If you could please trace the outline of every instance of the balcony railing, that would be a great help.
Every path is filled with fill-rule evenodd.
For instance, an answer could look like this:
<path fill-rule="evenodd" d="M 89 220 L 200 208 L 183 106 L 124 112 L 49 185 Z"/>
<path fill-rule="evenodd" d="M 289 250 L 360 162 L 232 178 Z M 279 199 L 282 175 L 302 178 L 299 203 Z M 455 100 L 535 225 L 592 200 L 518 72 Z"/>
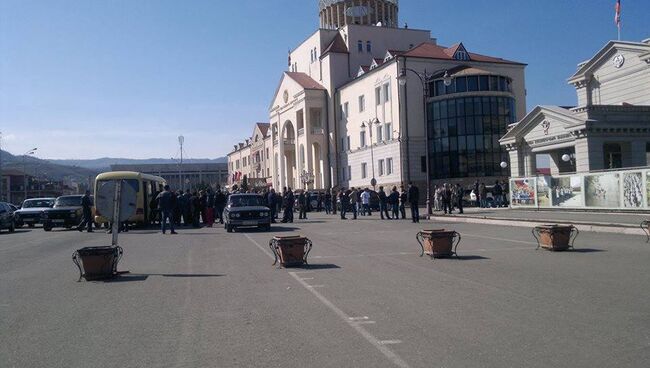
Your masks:
<path fill-rule="evenodd" d="M 291 147 L 295 146 L 295 139 L 291 138 L 285 138 L 283 141 L 284 145 L 287 146 L 291 146 Z"/>
<path fill-rule="evenodd" d="M 324 135 L 324 129 L 319 127 L 315 127 L 311 129 L 311 134 L 314 135 Z"/>
<path fill-rule="evenodd" d="M 305 131 L 305 129 L 304 128 L 300 128 L 299 130 L 298 128 L 298 136 L 300 136 L 304 135 Z"/>

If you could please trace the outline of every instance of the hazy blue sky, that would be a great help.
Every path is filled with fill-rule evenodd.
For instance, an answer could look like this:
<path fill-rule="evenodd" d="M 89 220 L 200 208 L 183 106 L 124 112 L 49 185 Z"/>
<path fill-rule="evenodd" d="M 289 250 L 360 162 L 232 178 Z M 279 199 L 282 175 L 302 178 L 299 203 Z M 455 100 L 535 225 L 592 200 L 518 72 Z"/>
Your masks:
<path fill-rule="evenodd" d="M 3 147 L 17 155 L 37 145 L 40 158 L 92 158 L 104 156 L 141 158 L 178 156 L 177 135 L 184 134 L 189 157 L 218 157 L 226 154 L 234 143 L 251 134 L 254 122 L 268 120 L 268 106 L 286 63 L 286 51 L 315 31 L 318 24 L 317 0 L 158 1 L 130 0 L 119 1 L 99 0 L 58 1 L 0 0 L 0 131 L 4 133 Z M 575 103 L 574 90 L 565 83 L 578 63 L 592 56 L 609 40 L 615 38 L 614 0 L 400 0 L 400 21 L 412 28 L 429 29 L 443 46 L 461 41 L 471 51 L 529 63 L 526 73 L 529 109 L 538 104 L 570 105 Z M 623 0 L 623 39 L 638 41 L 650 37 L 650 0 Z"/>

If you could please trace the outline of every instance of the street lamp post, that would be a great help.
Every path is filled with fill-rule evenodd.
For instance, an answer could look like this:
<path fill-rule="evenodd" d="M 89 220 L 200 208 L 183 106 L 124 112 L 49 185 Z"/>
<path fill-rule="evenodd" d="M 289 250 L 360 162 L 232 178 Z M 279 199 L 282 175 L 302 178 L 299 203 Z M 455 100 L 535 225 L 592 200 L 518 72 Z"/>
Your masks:
<path fill-rule="evenodd" d="M 27 185 L 26 166 L 26 157 L 29 155 L 34 155 L 37 150 L 37 148 L 33 148 L 23 154 L 23 178 L 24 196 L 23 201 L 27 199 Z"/>
<path fill-rule="evenodd" d="M 425 145 L 426 185 L 426 199 L 427 215 L 430 216 L 433 214 L 431 205 L 430 194 L 431 187 L 430 168 L 430 154 L 428 116 L 427 106 L 426 104 L 429 93 L 428 83 L 434 75 L 444 72 L 443 79 L 445 86 L 450 86 L 453 80 L 446 69 L 442 69 L 430 74 L 425 69 L 423 73 L 420 73 L 413 69 L 408 68 L 404 65 L 398 77 L 399 84 L 406 87 L 407 81 L 407 72 L 411 72 L 419 78 L 423 88 L 423 106 L 425 137 Z"/>
<path fill-rule="evenodd" d="M 367 127 L 369 131 L 369 136 L 371 155 L 371 167 L 372 173 L 371 186 L 373 186 L 373 190 L 376 191 L 376 185 L 377 183 L 375 175 L 374 162 L 374 149 L 372 141 L 372 129 L 375 124 L 379 124 L 378 118 L 373 120 L 363 121 L 361 125 L 361 131 L 365 133 Z"/>

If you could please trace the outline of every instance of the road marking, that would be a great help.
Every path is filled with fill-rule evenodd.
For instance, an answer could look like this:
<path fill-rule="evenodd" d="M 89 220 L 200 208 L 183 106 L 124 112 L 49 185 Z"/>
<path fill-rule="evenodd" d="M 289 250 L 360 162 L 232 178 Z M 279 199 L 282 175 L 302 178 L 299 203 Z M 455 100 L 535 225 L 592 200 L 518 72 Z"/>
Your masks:
<path fill-rule="evenodd" d="M 321 294 L 314 288 L 310 288 L 309 285 L 297 275 L 305 272 L 288 272 L 291 276 L 307 290 L 311 293 L 340 318 L 344 321 L 361 335 L 372 345 L 377 349 L 388 359 L 397 366 L 403 368 L 411 368 L 408 364 L 378 339 L 357 322 L 349 320 L 351 317 L 347 315 L 339 308 Z M 249 235 L 248 234 L 244 234 L 250 241 L 272 259 L 276 257 L 270 253 Z"/>
<path fill-rule="evenodd" d="M 366 316 L 362 316 L 364 317 L 349 317 L 348 320 L 353 321 L 367 320 L 370 318 Z"/>
<path fill-rule="evenodd" d="M 379 342 L 383 345 L 401 344 L 403 342 L 400 340 L 383 340 Z"/>
<path fill-rule="evenodd" d="M 301 278 L 301 280 L 306 280 L 304 281 L 308 280 L 312 280 L 315 278 L 311 277 L 306 277 L 308 278 Z"/>
<path fill-rule="evenodd" d="M 361 324 L 376 324 L 376 321 L 355 321 L 352 323 Z"/>
<path fill-rule="evenodd" d="M 309 285 L 310 288 L 321 288 L 325 287 L 325 285 Z"/>

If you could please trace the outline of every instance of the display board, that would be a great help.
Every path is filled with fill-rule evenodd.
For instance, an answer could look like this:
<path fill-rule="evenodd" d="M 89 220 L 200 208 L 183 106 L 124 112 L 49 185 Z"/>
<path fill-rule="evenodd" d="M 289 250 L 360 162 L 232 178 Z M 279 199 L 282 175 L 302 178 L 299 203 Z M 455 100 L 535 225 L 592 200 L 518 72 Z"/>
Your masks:
<path fill-rule="evenodd" d="M 627 170 L 553 176 L 542 176 L 510 179 L 510 202 L 512 207 L 565 208 L 650 210 L 650 170 L 636 170 Z"/>

